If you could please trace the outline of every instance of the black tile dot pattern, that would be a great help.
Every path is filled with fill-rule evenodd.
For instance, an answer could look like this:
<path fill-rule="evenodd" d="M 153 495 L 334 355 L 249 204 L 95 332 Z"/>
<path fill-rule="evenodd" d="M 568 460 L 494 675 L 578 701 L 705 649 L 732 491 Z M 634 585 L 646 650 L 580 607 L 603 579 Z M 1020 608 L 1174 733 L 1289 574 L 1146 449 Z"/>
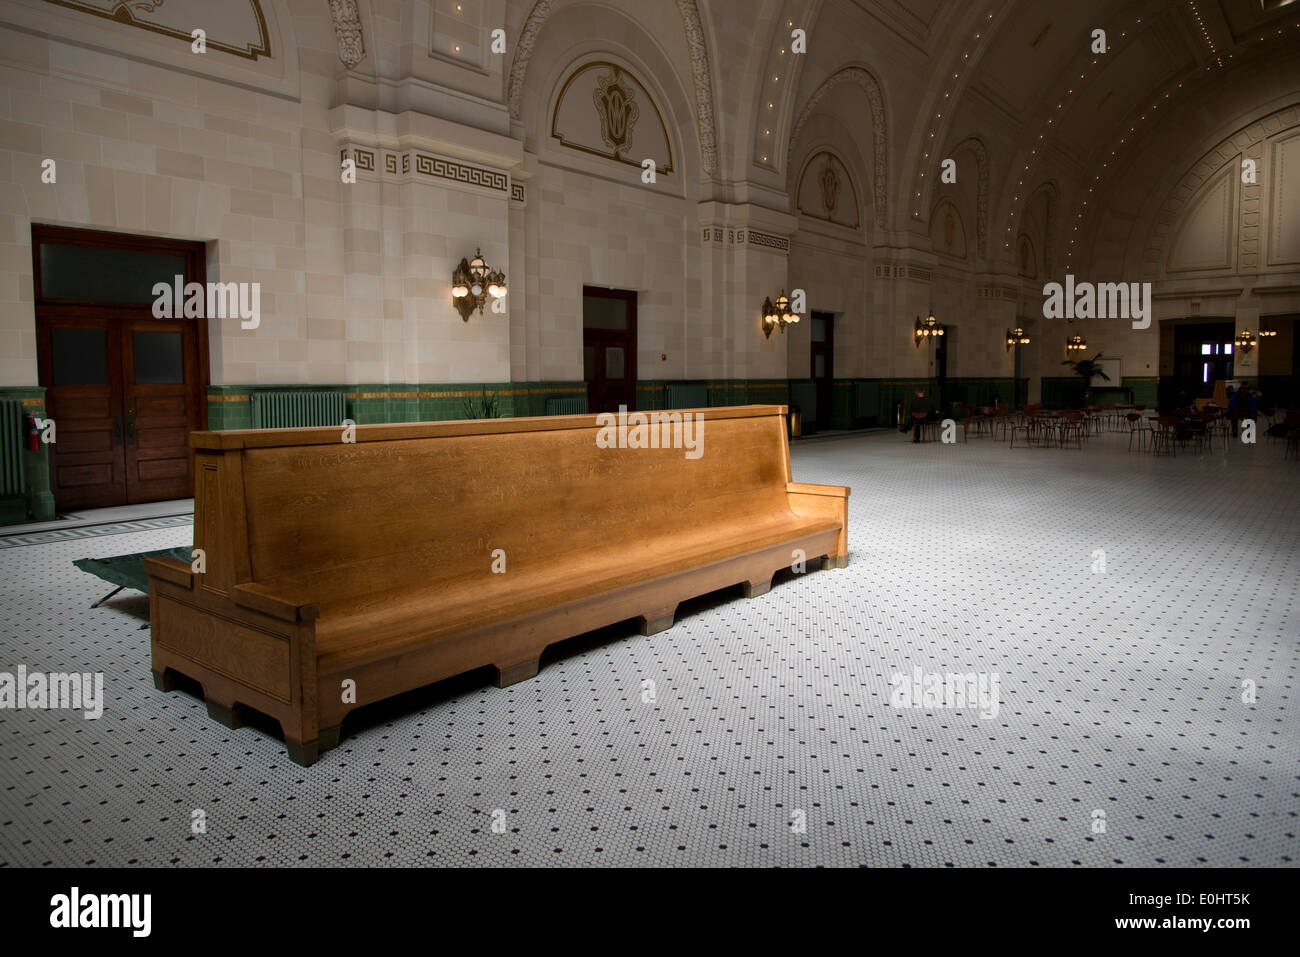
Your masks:
<path fill-rule="evenodd" d="M 849 568 L 779 576 L 771 593 L 746 601 L 736 591 L 690 602 L 671 629 L 647 638 L 625 625 L 571 641 L 549 653 L 538 678 L 499 690 L 478 672 L 352 715 L 340 746 L 307 770 L 289 762 L 279 741 L 254 725 L 231 732 L 209 720 L 203 702 L 183 691 L 163 695 L 151 685 L 145 598 L 129 592 L 90 610 L 107 589 L 71 561 L 187 544 L 190 528 L 168 528 L 0 550 L 0 670 L 104 671 L 106 712 L 95 722 L 68 711 L 0 710 L 0 865 L 300 865 L 1141 866 L 1293 866 L 1300 857 L 1300 720 L 1293 702 L 1300 651 L 1300 469 L 1274 444 L 1159 459 L 1126 451 L 1123 436 L 1090 437 L 1085 450 L 1015 449 L 984 439 L 947 447 L 883 433 L 794 444 L 796 480 L 852 485 Z M 1000 713 L 992 720 L 968 709 L 892 708 L 890 676 L 912 670 L 1000 675 Z"/>

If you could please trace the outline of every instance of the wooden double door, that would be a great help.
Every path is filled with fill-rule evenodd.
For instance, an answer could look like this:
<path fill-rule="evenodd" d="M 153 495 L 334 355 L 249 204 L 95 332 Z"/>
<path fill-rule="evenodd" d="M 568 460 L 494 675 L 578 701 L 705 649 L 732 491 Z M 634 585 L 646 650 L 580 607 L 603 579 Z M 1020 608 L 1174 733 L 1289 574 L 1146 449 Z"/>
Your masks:
<path fill-rule="evenodd" d="M 197 428 L 200 403 L 197 331 L 194 321 L 61 315 L 55 314 L 38 319 L 38 350 L 42 381 L 46 386 L 46 413 L 56 424 L 55 442 L 51 447 L 51 487 L 59 510 L 110 506 L 188 497 L 192 494 L 192 456 L 188 447 L 188 433 Z"/>

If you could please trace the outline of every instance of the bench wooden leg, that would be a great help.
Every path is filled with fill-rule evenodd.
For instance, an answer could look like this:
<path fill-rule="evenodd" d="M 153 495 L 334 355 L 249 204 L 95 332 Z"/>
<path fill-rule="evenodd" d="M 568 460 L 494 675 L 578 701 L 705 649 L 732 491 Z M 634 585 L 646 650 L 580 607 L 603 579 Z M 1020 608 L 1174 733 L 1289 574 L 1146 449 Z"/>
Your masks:
<path fill-rule="evenodd" d="M 496 683 L 501 688 L 527 680 L 536 676 L 539 670 L 539 662 L 536 658 L 505 667 L 496 666 L 498 673 Z"/>
<path fill-rule="evenodd" d="M 232 730 L 242 728 L 244 724 L 243 708 L 236 703 L 229 706 L 224 705 L 207 697 L 205 692 L 208 714 L 211 719 Z"/>
<path fill-rule="evenodd" d="M 156 671 L 152 671 L 155 689 L 164 692 L 170 692 L 176 689 L 177 683 L 175 679 L 175 674 L 168 669 L 164 669 L 162 672 Z"/>
<path fill-rule="evenodd" d="M 315 763 L 319 754 L 319 739 L 308 742 L 299 742 L 286 737 L 285 742 L 286 751 L 290 760 L 301 766 L 307 767 Z"/>
<path fill-rule="evenodd" d="M 668 610 L 656 612 L 640 616 L 640 633 L 644 636 L 654 635 L 671 628 L 675 620 L 676 606 Z"/>
<path fill-rule="evenodd" d="M 827 570 L 833 568 L 841 569 L 847 567 L 848 561 L 848 555 L 842 555 L 838 556 L 823 556 L 821 562 L 821 570 Z"/>
<path fill-rule="evenodd" d="M 767 593 L 771 587 L 771 577 L 756 581 L 751 580 L 742 584 L 743 594 L 745 598 L 754 598 Z"/>
<path fill-rule="evenodd" d="M 329 728 L 320 728 L 318 732 L 318 752 L 332 749 L 337 747 L 340 739 L 341 725 L 337 725 Z"/>

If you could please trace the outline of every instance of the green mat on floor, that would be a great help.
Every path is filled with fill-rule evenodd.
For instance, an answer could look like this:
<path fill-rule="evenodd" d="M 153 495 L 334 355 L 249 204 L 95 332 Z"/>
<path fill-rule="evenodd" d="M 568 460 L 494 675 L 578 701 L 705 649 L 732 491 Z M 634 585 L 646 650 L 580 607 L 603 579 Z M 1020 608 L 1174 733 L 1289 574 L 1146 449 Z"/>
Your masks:
<path fill-rule="evenodd" d="M 148 576 L 144 564 L 145 558 L 157 556 L 169 556 L 188 564 L 192 561 L 192 546 L 182 546 L 173 548 L 95 559 L 87 558 L 73 561 L 74 565 L 81 570 L 87 572 L 121 588 L 129 588 L 148 593 Z"/>

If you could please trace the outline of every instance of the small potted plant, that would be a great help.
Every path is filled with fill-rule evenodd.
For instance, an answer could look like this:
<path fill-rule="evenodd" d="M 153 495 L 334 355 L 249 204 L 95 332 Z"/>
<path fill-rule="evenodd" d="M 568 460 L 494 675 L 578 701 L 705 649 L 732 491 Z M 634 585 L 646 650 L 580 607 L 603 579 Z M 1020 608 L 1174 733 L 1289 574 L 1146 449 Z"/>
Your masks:
<path fill-rule="evenodd" d="M 1099 377 L 1108 382 L 1110 377 L 1103 371 L 1100 361 L 1104 355 L 1099 351 L 1092 359 L 1066 360 L 1061 364 L 1071 367 L 1072 371 L 1082 379 L 1084 389 L 1083 402 L 1084 407 L 1092 405 L 1091 381 L 1094 376 Z"/>

